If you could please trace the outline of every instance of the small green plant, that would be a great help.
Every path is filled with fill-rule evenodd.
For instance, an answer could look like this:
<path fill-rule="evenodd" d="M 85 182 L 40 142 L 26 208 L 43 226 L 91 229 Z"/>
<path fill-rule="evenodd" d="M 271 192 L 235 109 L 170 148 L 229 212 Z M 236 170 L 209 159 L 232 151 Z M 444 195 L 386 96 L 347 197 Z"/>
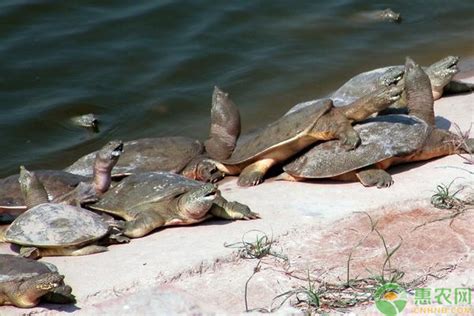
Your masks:
<path fill-rule="evenodd" d="M 471 125 L 467 131 L 463 132 L 459 126 L 455 123 L 454 122 L 455 134 L 458 136 L 453 140 L 451 141 L 456 148 L 456 150 L 462 148 L 462 150 L 466 152 L 466 155 L 458 153 L 457 155 L 463 159 L 466 164 L 474 164 L 474 153 L 472 152 L 468 143 L 470 132 L 472 128 L 472 123 Z"/>
<path fill-rule="evenodd" d="M 249 277 L 245 283 L 244 292 L 245 311 L 248 312 L 250 311 L 248 307 L 248 286 L 250 281 L 254 276 L 256 273 L 260 272 L 261 266 L 261 260 L 259 260 L 257 264 L 254 268 L 252 275 Z"/>
<path fill-rule="evenodd" d="M 468 209 L 472 209 L 472 206 L 474 206 L 474 201 L 472 198 L 464 199 L 457 198 L 456 195 L 464 189 L 463 187 L 458 190 L 454 192 L 451 192 L 451 187 L 454 182 L 457 178 L 455 178 L 447 185 L 443 184 L 437 185 L 435 194 L 432 195 L 431 200 L 431 204 L 437 208 L 442 209 L 447 209 L 451 211 L 448 215 L 425 222 L 415 227 L 413 231 L 429 224 L 442 221 L 449 220 L 449 225 L 451 225 L 457 217 L 465 213 Z"/>
<path fill-rule="evenodd" d="M 464 189 L 462 188 L 454 192 L 451 191 L 451 187 L 454 182 L 457 178 L 454 178 L 448 185 L 442 184 L 437 185 L 435 194 L 432 195 L 431 200 L 431 204 L 437 208 L 444 209 L 451 209 L 456 206 L 460 204 L 461 200 L 455 196 Z"/>
<path fill-rule="evenodd" d="M 224 246 L 230 248 L 235 248 L 239 249 L 239 256 L 244 259 L 259 259 L 250 276 L 245 283 L 244 292 L 245 311 L 248 312 L 252 311 L 269 312 L 265 308 L 259 308 L 250 310 L 248 306 L 248 287 L 251 280 L 261 269 L 262 257 L 271 256 L 288 261 L 287 256 L 273 250 L 274 240 L 267 235 L 266 233 L 259 230 L 250 230 L 242 235 L 242 240 L 239 242 L 228 244 L 224 242 Z M 250 234 L 255 234 L 253 241 L 249 241 L 247 237 Z"/>
<path fill-rule="evenodd" d="M 396 283 L 404 276 L 404 272 L 400 271 L 396 269 L 392 269 L 390 259 L 401 246 L 403 240 L 401 236 L 399 236 L 401 242 L 393 248 L 390 252 L 389 250 L 384 237 L 376 227 L 374 230 L 380 238 L 383 244 L 385 252 L 386 257 L 382 266 L 380 277 L 380 284 L 391 283 Z M 388 279 L 385 278 L 385 274 L 387 263 L 388 267 L 389 274 Z"/>
<path fill-rule="evenodd" d="M 346 263 L 346 281 L 345 285 L 349 287 L 350 286 L 352 281 L 353 281 L 350 277 L 350 265 L 354 251 L 363 244 L 363 243 L 376 228 L 378 221 L 374 221 L 370 215 L 366 212 L 361 212 L 364 214 L 369 218 L 370 222 L 370 230 L 364 237 L 360 239 L 356 245 L 352 248 L 349 254 L 348 259 Z"/>
<path fill-rule="evenodd" d="M 238 248 L 240 257 L 246 259 L 260 259 L 268 255 L 269 255 L 285 260 L 289 260 L 286 256 L 272 249 L 274 242 L 273 238 L 268 237 L 267 233 L 257 230 L 251 230 L 242 235 L 242 241 L 230 244 L 224 244 L 225 247 L 234 248 Z M 251 233 L 255 233 L 255 241 L 249 241 L 246 236 Z"/>
<path fill-rule="evenodd" d="M 272 304 L 277 300 L 283 297 L 285 298 L 282 301 L 278 306 L 271 309 L 271 311 L 275 311 L 279 309 L 285 302 L 293 296 L 296 296 L 297 304 L 301 304 L 302 303 L 306 304 L 308 308 L 319 308 L 321 304 L 320 298 L 321 290 L 317 288 L 314 281 L 312 281 L 308 270 L 307 276 L 308 284 L 307 286 L 302 286 L 296 289 L 285 292 L 274 297 Z M 300 294 L 304 295 L 304 298 L 299 297 Z"/>

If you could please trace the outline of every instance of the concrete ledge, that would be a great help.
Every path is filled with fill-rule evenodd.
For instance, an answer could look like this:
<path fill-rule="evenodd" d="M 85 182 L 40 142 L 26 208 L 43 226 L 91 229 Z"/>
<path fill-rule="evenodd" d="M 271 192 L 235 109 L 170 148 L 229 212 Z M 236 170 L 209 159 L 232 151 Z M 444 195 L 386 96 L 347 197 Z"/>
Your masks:
<path fill-rule="evenodd" d="M 243 311 L 242 295 L 243 283 L 251 272 L 249 264 L 239 264 L 232 249 L 222 246 L 226 243 L 239 241 L 245 232 L 256 229 L 272 234 L 275 238 L 285 240 L 285 234 L 300 230 L 317 236 L 340 219 L 350 216 L 356 211 L 372 211 L 383 208 L 395 208 L 408 211 L 420 205 L 426 205 L 438 183 L 449 184 L 455 177 L 454 187 L 474 187 L 474 166 L 465 164 L 459 156 L 450 156 L 436 160 L 397 167 L 390 170 L 396 183 L 388 189 L 366 188 L 358 183 L 346 183 L 327 181 L 320 181 L 312 183 L 294 183 L 269 180 L 259 186 L 245 189 L 237 187 L 235 178 L 229 178 L 220 185 L 223 195 L 230 200 L 237 200 L 248 205 L 263 216 L 261 220 L 236 222 L 213 220 L 197 226 L 168 228 L 140 239 L 134 239 L 130 244 L 110 246 L 109 252 L 82 257 L 57 257 L 41 259 L 55 264 L 66 277 L 65 282 L 71 286 L 78 300 L 77 306 L 43 306 L 28 310 L 22 310 L 11 307 L 0 307 L 0 315 L 17 315 L 25 313 L 45 315 L 89 315 L 93 314 L 120 315 L 174 313 L 217 312 L 237 313 Z M 448 122 L 456 122 L 462 130 L 468 130 L 474 120 L 474 93 L 444 98 L 435 102 L 435 111 L 438 125 L 454 130 L 454 126 Z M 229 271 L 233 283 L 222 283 L 218 276 L 222 276 L 219 272 L 223 264 L 236 266 Z M 199 289 L 195 284 L 188 289 L 182 280 L 197 275 L 201 276 Z M 234 295 L 216 292 L 212 288 L 223 288 L 221 284 L 226 284 L 229 293 L 239 293 Z M 12 253 L 8 245 L 1 244 L 0 253 Z M 474 74 L 470 75 L 466 80 L 474 82 Z M 193 291 L 199 291 L 199 295 L 193 295 Z M 474 127 L 470 135 L 474 138 Z M 286 310 L 290 313 L 296 310 Z"/>

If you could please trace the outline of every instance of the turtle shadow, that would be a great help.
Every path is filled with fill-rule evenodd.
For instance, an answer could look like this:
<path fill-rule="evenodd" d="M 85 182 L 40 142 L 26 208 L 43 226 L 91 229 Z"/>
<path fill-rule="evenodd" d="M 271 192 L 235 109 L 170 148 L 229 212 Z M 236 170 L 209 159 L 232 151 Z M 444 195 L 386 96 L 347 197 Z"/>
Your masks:
<path fill-rule="evenodd" d="M 418 168 L 434 160 L 437 160 L 438 158 L 434 158 L 429 160 L 423 161 L 406 163 L 404 164 L 391 167 L 387 170 L 392 175 L 401 173 L 414 169 Z M 444 157 L 439 157 L 439 158 L 443 158 Z"/>
<path fill-rule="evenodd" d="M 227 225 L 232 223 L 236 221 L 234 220 L 225 219 L 223 218 L 214 217 L 212 218 L 206 219 L 205 221 L 188 225 L 180 225 L 167 227 L 166 229 L 171 229 L 169 228 L 176 229 L 188 227 L 207 226 L 218 226 Z"/>
<path fill-rule="evenodd" d="M 204 222 L 200 223 L 200 225 L 204 226 L 218 226 L 227 225 L 232 223 L 236 221 L 237 220 L 232 220 L 220 218 L 211 218 L 213 219 L 209 219 Z"/>
<path fill-rule="evenodd" d="M 444 157 L 439 157 L 424 161 L 412 162 L 394 166 L 391 167 L 386 170 L 390 175 L 394 175 L 409 171 L 409 170 L 418 168 L 432 161 L 443 158 Z M 350 181 L 336 180 L 328 178 L 322 178 L 320 179 L 307 179 L 301 183 L 306 183 L 317 184 L 327 186 L 338 186 L 356 183 L 359 181 L 353 180 L 355 181 Z M 284 180 L 278 180 L 274 178 L 268 180 L 270 182 L 284 182 Z"/>
<path fill-rule="evenodd" d="M 73 313 L 78 311 L 82 309 L 76 306 L 77 305 L 67 304 L 57 304 L 45 303 L 41 303 L 39 307 L 46 309 L 49 311 L 54 311 L 68 313 Z"/>
<path fill-rule="evenodd" d="M 435 123 L 436 127 L 437 127 L 444 130 L 449 130 L 452 124 L 449 120 L 445 118 L 440 116 L 436 116 L 435 119 Z"/>

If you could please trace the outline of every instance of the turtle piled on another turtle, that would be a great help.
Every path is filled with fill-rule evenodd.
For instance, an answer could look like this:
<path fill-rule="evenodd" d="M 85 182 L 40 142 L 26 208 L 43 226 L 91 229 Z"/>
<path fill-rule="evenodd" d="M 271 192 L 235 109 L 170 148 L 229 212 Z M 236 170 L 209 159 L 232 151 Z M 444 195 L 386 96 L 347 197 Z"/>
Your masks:
<path fill-rule="evenodd" d="M 450 132 L 439 129 L 434 126 L 433 97 L 431 93 L 430 80 L 421 67 L 415 64 L 413 60 L 407 57 L 406 64 L 405 84 L 407 93 L 408 109 L 410 116 L 400 115 L 386 115 L 371 119 L 355 127 L 362 139 L 362 145 L 350 152 L 345 152 L 340 149 L 341 145 L 338 141 L 327 142 L 316 146 L 284 167 L 285 172 L 277 179 L 299 181 L 308 179 L 331 178 L 341 180 L 358 180 L 365 186 L 387 187 L 393 183 L 391 176 L 384 170 L 390 166 L 396 164 L 429 159 L 467 150 L 474 151 L 474 139 L 469 139 L 465 144 L 470 148 L 459 148 L 454 144 L 458 137 Z"/>
<path fill-rule="evenodd" d="M 335 108 L 331 100 L 322 100 L 320 104 L 302 108 L 286 115 L 262 129 L 252 134 L 242 136 L 230 158 L 214 162 L 217 168 L 226 174 L 233 175 L 239 175 L 238 184 L 242 186 L 249 186 L 256 185 L 262 182 L 267 171 L 273 166 L 286 160 L 317 141 L 338 138 L 347 150 L 354 149 L 359 144 L 360 139 L 357 133 L 350 124 L 363 120 L 374 113 L 381 111 L 400 98 L 402 88 L 392 85 L 385 86 L 347 106 Z"/>
<path fill-rule="evenodd" d="M 363 96 L 395 82 L 401 87 L 404 88 L 404 65 L 384 67 L 376 69 L 358 74 L 350 79 L 334 92 L 327 97 L 331 98 L 336 106 L 341 106 L 349 104 Z M 443 93 L 460 93 L 469 92 L 474 90 L 474 85 L 469 83 L 453 80 L 454 75 L 459 72 L 457 65 L 459 61 L 459 57 L 453 56 L 448 56 L 427 67 L 425 71 L 429 77 L 434 100 L 440 99 Z M 304 107 L 320 102 L 322 99 L 309 101 L 300 103 L 292 107 L 288 112 L 289 113 Z M 405 91 L 399 100 L 390 106 L 390 108 L 405 108 L 407 104 Z"/>
<path fill-rule="evenodd" d="M 116 140 L 109 142 L 99 151 L 95 155 L 95 160 L 87 167 L 92 170 L 92 177 L 86 177 L 59 170 L 38 170 L 34 172 L 44 186 L 48 195 L 49 201 L 54 201 L 67 203 L 71 204 L 84 203 L 93 201 L 108 189 L 111 183 L 111 170 L 117 162 L 123 150 L 123 142 Z M 20 175 L 13 175 L 0 180 L 0 215 L 8 215 L 5 217 L 16 217 L 26 209 L 26 204 L 23 197 L 18 179 Z"/>
<path fill-rule="evenodd" d="M 247 206 L 237 202 L 230 202 L 224 199 L 215 185 L 210 183 L 203 183 L 177 174 L 166 172 L 145 172 L 132 175 L 124 179 L 116 186 L 105 194 L 97 203 L 89 205 L 91 209 L 108 213 L 125 219 L 124 235 L 135 238 L 143 236 L 160 227 L 174 225 L 188 225 L 201 222 L 212 216 L 228 219 L 241 219 L 245 220 L 259 218 L 258 214 L 251 211 Z"/>
<path fill-rule="evenodd" d="M 240 115 L 238 109 L 225 92 L 215 86 L 212 98 L 210 135 L 203 145 L 199 140 L 186 137 L 171 137 L 147 138 L 129 141 L 124 143 L 125 150 L 118 163 L 114 168 L 112 177 L 121 177 L 136 173 L 152 171 L 164 171 L 182 174 L 190 178 L 203 181 L 216 182 L 222 178 L 223 174 L 216 169 L 214 165 L 207 163 L 204 158 L 208 155 L 212 158 L 221 159 L 228 158 L 234 149 L 236 141 L 240 133 Z M 80 158 L 64 170 L 72 173 L 84 176 L 91 176 L 90 166 L 96 153 L 94 152 Z"/>
<path fill-rule="evenodd" d="M 344 84 L 330 96 L 336 105 L 349 103 L 365 94 L 370 92 L 376 89 L 388 79 L 398 73 L 403 74 L 405 66 L 403 65 L 385 67 L 361 73 L 353 77 Z M 459 72 L 457 65 L 459 61 L 459 57 L 455 56 L 448 56 L 440 60 L 425 68 L 425 71 L 429 78 L 431 85 L 432 92 L 434 100 L 440 99 L 444 92 L 451 93 L 456 93 L 469 92 L 473 90 L 474 85 L 472 84 L 453 80 L 454 75 Z M 397 107 L 406 107 L 408 101 L 403 97 L 393 105 Z M 403 86 L 405 82 L 403 76 L 398 84 Z"/>
<path fill-rule="evenodd" d="M 380 188 L 390 186 L 393 182 L 391 176 L 383 170 L 369 168 L 390 158 L 410 154 L 422 147 L 428 134 L 428 125 L 423 121 L 414 117 L 399 115 L 385 115 L 372 118 L 354 126 L 361 138 L 361 145 L 352 151 L 345 151 L 337 140 L 322 143 L 315 146 L 307 152 L 292 161 L 283 167 L 284 173 L 277 177 L 278 180 L 301 181 L 305 179 L 316 179 L 329 178 L 341 180 L 352 180 L 357 179 L 365 186 L 371 186 L 376 185 Z"/>
<path fill-rule="evenodd" d="M 50 263 L 40 262 L 30 259 L 12 255 L 4 254 L 0 254 L 0 306 L 5 305 L 12 305 L 23 308 L 28 308 L 36 306 L 41 299 L 51 303 L 59 303 L 66 304 L 75 302 L 74 295 L 71 294 L 72 290 L 70 286 L 64 284 L 64 276 L 59 274 L 56 267 Z"/>
<path fill-rule="evenodd" d="M 107 251 L 107 247 L 96 244 L 99 240 L 108 238 L 114 225 L 120 226 L 120 223 L 110 222 L 103 217 L 85 209 L 65 204 L 49 203 L 46 191 L 34 173 L 22 168 L 19 179 L 26 203 L 31 208 L 17 217 L 4 232 L 4 241 L 22 246 L 19 253 L 23 256 L 36 258 L 44 256 L 73 256 L 84 255 Z M 121 238 L 120 234 L 109 236 L 119 242 L 128 242 L 127 238 Z"/>

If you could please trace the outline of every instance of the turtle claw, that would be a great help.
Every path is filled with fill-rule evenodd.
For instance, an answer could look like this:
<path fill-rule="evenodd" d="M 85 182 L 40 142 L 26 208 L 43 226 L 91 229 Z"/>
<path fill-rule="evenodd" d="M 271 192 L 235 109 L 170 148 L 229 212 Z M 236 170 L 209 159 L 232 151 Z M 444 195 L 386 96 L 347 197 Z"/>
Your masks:
<path fill-rule="evenodd" d="M 357 176 L 362 184 L 367 187 L 375 186 L 380 189 L 381 188 L 387 188 L 391 186 L 394 182 L 390 174 L 383 170 L 379 169 L 368 169 L 370 170 L 365 170 L 358 173 Z"/>
<path fill-rule="evenodd" d="M 22 257 L 30 259 L 36 259 L 34 260 L 41 258 L 41 254 L 38 248 L 34 247 L 21 247 L 20 250 L 19 255 Z"/>
<path fill-rule="evenodd" d="M 216 168 L 217 169 L 213 172 L 211 174 L 209 177 L 209 182 L 214 183 L 215 183 L 221 180 L 225 177 L 225 173 L 222 172 Z"/>
<path fill-rule="evenodd" d="M 358 134 L 356 133 L 352 133 L 354 134 L 343 135 L 345 136 L 341 137 L 341 142 L 343 147 L 346 151 L 353 150 L 358 147 L 361 142 L 361 140 Z"/>
<path fill-rule="evenodd" d="M 117 233 L 114 233 L 109 236 L 108 235 L 107 242 L 109 244 L 117 244 L 128 243 L 130 242 L 130 238 L 121 234 L 122 233 L 115 234 Z"/>
<path fill-rule="evenodd" d="M 388 180 L 384 179 L 383 180 L 381 179 L 377 184 L 377 188 L 387 188 L 391 186 L 394 182 L 392 179 Z"/>
<path fill-rule="evenodd" d="M 253 172 L 249 173 L 241 174 L 238 179 L 238 185 L 241 186 L 246 187 L 255 186 L 263 182 L 264 178 L 264 175 L 260 172 Z"/>
<path fill-rule="evenodd" d="M 401 96 L 399 95 L 394 95 L 396 96 L 392 96 L 389 98 L 391 99 L 389 100 L 394 102 L 400 99 Z"/>
<path fill-rule="evenodd" d="M 117 220 L 113 219 L 112 221 L 108 222 L 110 227 L 117 230 L 122 231 L 124 230 L 126 225 L 126 221 L 124 220 Z"/>
<path fill-rule="evenodd" d="M 260 214 L 252 212 L 248 206 L 244 204 L 234 201 L 232 202 L 227 202 L 226 208 L 231 215 L 235 219 L 250 220 L 260 218 Z"/>
<path fill-rule="evenodd" d="M 242 219 L 247 220 L 259 219 L 262 217 L 257 213 L 252 212 L 248 215 L 244 216 L 244 218 Z"/>

